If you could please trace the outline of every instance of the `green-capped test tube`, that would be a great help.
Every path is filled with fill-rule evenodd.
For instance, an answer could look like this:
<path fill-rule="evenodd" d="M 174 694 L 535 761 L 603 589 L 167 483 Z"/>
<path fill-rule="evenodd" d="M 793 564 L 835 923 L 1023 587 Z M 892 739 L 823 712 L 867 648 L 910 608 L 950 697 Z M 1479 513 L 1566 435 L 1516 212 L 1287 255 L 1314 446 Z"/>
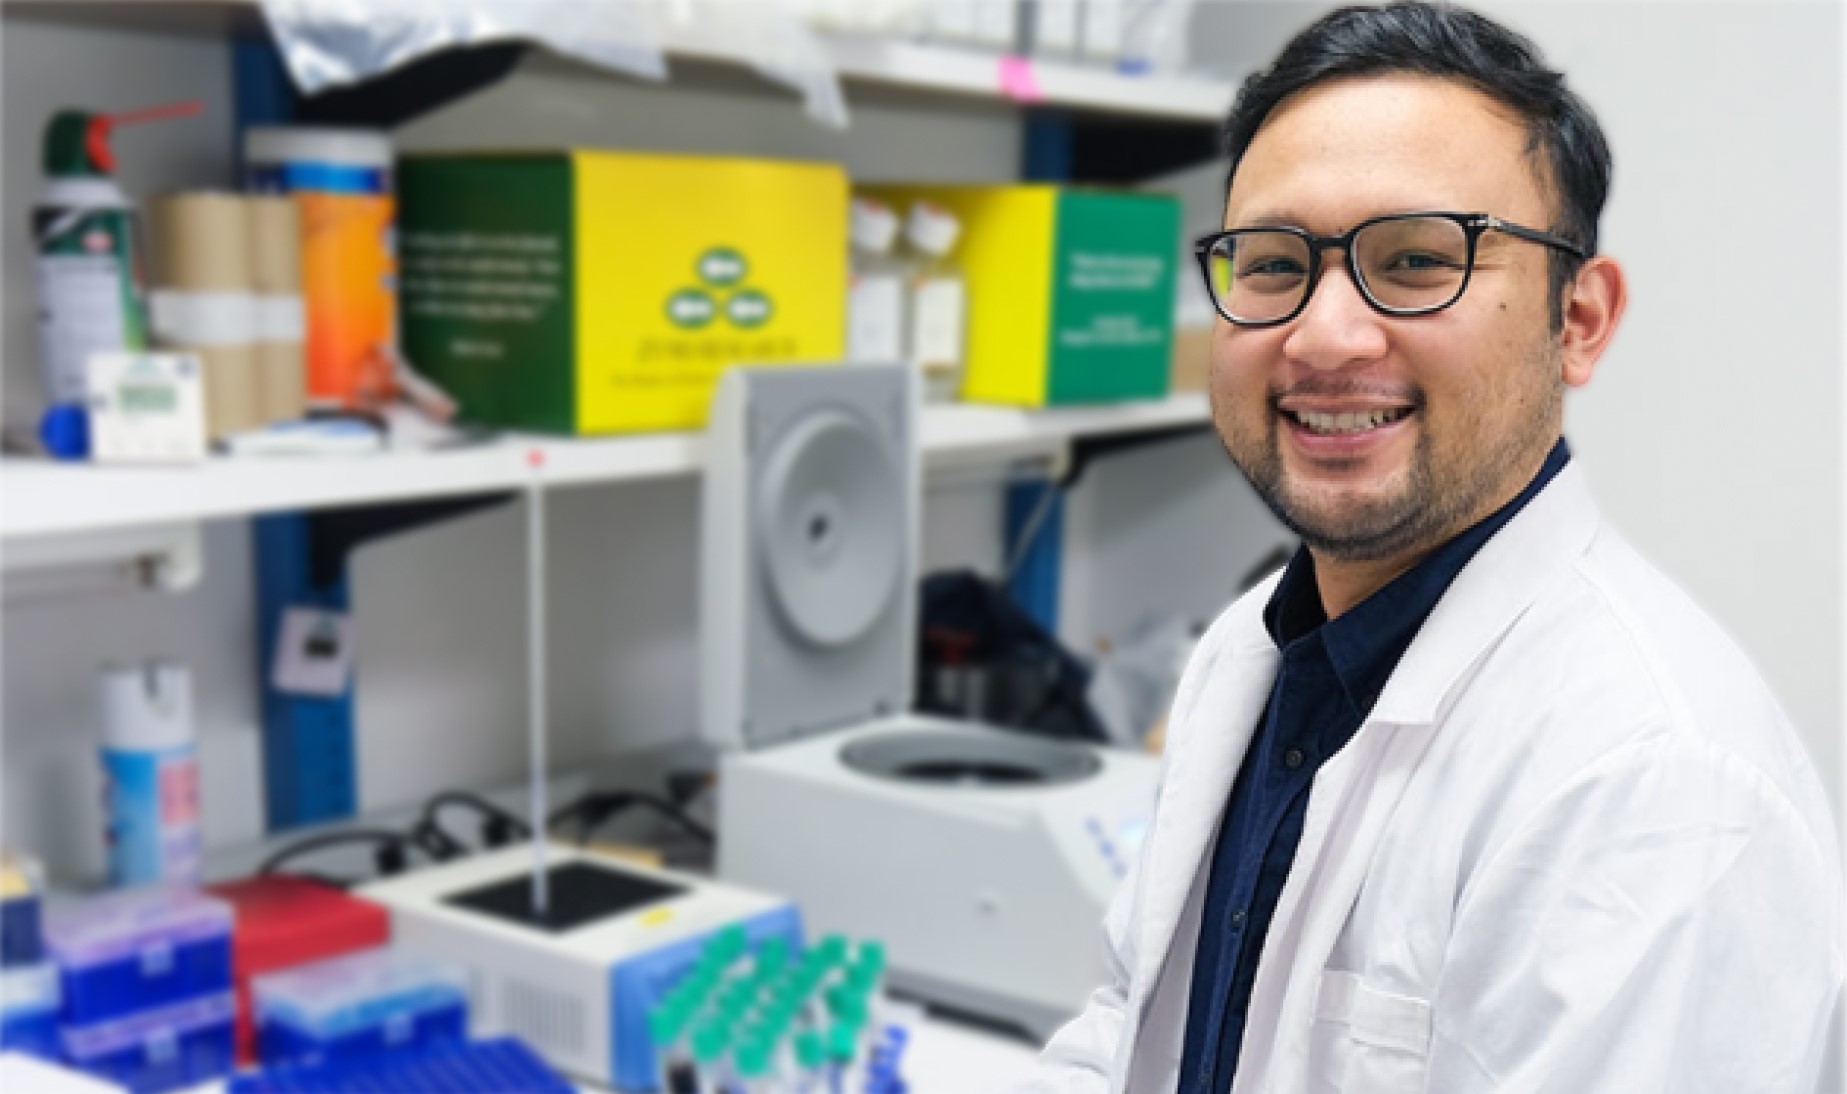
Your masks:
<path fill-rule="evenodd" d="M 672 997 L 649 1011 L 650 1035 L 655 1047 L 658 1077 L 657 1088 L 665 1093 L 696 1087 L 696 1072 L 690 1045 L 686 1035 L 691 1009 L 683 999 Z"/>
<path fill-rule="evenodd" d="M 697 1089 L 703 1094 L 724 1090 L 731 1079 L 725 1058 L 730 1048 L 730 1038 L 726 1028 L 721 1022 L 709 1021 L 694 1029 L 691 1040 L 692 1056 L 697 1070 L 698 1084 Z"/>
<path fill-rule="evenodd" d="M 752 1093 L 764 1089 L 768 1076 L 767 1054 L 759 1041 L 747 1040 L 735 1045 L 733 1050 L 734 1066 L 744 1090 Z"/>
<path fill-rule="evenodd" d="M 832 1070 L 844 1078 L 852 1072 L 857 1061 L 859 1044 L 858 1031 L 847 1021 L 836 1021 L 829 1028 L 827 1036 L 827 1057 Z"/>
<path fill-rule="evenodd" d="M 799 1094 L 822 1094 L 827 1089 L 828 1063 L 827 1044 L 820 1033 L 812 1029 L 801 1032 L 795 1039 L 795 1052 L 797 1064 L 797 1076 L 796 1089 Z"/>

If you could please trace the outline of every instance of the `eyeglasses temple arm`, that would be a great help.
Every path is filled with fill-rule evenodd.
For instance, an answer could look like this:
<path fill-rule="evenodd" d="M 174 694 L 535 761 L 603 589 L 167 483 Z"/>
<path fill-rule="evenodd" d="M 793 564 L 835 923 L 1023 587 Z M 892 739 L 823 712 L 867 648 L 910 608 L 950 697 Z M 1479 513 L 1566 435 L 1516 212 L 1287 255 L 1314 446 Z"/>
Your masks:
<path fill-rule="evenodd" d="M 1576 244 L 1557 235 L 1528 228 L 1490 216 L 1485 216 L 1476 222 L 1483 227 L 1531 241 L 1563 250 L 1582 260 L 1589 260 L 1590 254 Z"/>

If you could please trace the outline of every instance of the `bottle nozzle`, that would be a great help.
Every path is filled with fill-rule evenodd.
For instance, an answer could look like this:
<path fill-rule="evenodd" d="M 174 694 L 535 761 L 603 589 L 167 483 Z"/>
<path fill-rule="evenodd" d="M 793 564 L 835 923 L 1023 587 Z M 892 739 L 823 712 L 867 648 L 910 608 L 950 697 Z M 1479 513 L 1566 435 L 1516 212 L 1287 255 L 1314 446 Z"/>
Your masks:
<path fill-rule="evenodd" d="M 112 174 L 117 166 L 109 141 L 114 129 L 121 126 L 199 114 L 205 104 L 200 100 L 188 100 L 117 114 L 96 114 L 84 116 L 83 129 L 83 152 L 90 165 L 103 174 Z"/>

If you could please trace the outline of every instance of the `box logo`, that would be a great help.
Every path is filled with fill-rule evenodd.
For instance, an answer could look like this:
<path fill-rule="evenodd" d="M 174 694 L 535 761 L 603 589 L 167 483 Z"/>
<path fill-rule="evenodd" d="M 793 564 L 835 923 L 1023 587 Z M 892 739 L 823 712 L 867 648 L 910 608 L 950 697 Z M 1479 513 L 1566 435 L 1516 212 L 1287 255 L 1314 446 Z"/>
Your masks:
<path fill-rule="evenodd" d="M 753 329 L 761 326 L 773 316 L 774 308 L 768 296 L 754 289 L 744 289 L 732 295 L 726 302 L 725 309 L 727 317 L 734 326 L 744 329 Z"/>
<path fill-rule="evenodd" d="M 697 257 L 694 266 L 697 275 L 706 287 L 686 287 L 675 291 L 666 301 L 665 314 L 673 324 L 683 330 L 695 331 L 708 327 L 721 312 L 730 325 L 740 330 L 754 330 L 771 322 L 776 310 L 772 299 L 761 290 L 739 286 L 751 269 L 747 258 L 736 249 L 723 245 L 710 247 Z"/>
<path fill-rule="evenodd" d="M 721 287 L 728 287 L 742 281 L 748 272 L 748 263 L 743 255 L 731 247 L 717 246 L 707 250 L 698 258 L 696 266 L 698 276 L 708 284 Z"/>
<path fill-rule="evenodd" d="M 673 324 L 686 330 L 696 330 L 707 326 L 717 313 L 717 307 L 711 295 L 702 289 L 686 288 L 678 291 L 669 297 L 666 306 L 666 315 Z"/>

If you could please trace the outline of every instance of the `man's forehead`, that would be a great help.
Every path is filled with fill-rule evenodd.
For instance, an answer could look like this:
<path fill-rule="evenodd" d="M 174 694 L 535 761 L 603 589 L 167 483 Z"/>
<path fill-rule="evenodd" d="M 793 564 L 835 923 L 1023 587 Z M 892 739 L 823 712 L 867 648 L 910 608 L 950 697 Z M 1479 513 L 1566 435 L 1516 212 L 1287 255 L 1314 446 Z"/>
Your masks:
<path fill-rule="evenodd" d="M 1227 223 L 1254 225 L 1265 221 L 1304 224 L 1326 230 L 1373 215 L 1424 209 L 1481 210 L 1506 216 L 1546 218 L 1546 203 L 1526 128 L 1510 109 L 1469 85 L 1456 81 L 1415 75 L 1393 74 L 1330 80 L 1285 98 L 1258 130 L 1239 165 L 1227 200 Z"/>

